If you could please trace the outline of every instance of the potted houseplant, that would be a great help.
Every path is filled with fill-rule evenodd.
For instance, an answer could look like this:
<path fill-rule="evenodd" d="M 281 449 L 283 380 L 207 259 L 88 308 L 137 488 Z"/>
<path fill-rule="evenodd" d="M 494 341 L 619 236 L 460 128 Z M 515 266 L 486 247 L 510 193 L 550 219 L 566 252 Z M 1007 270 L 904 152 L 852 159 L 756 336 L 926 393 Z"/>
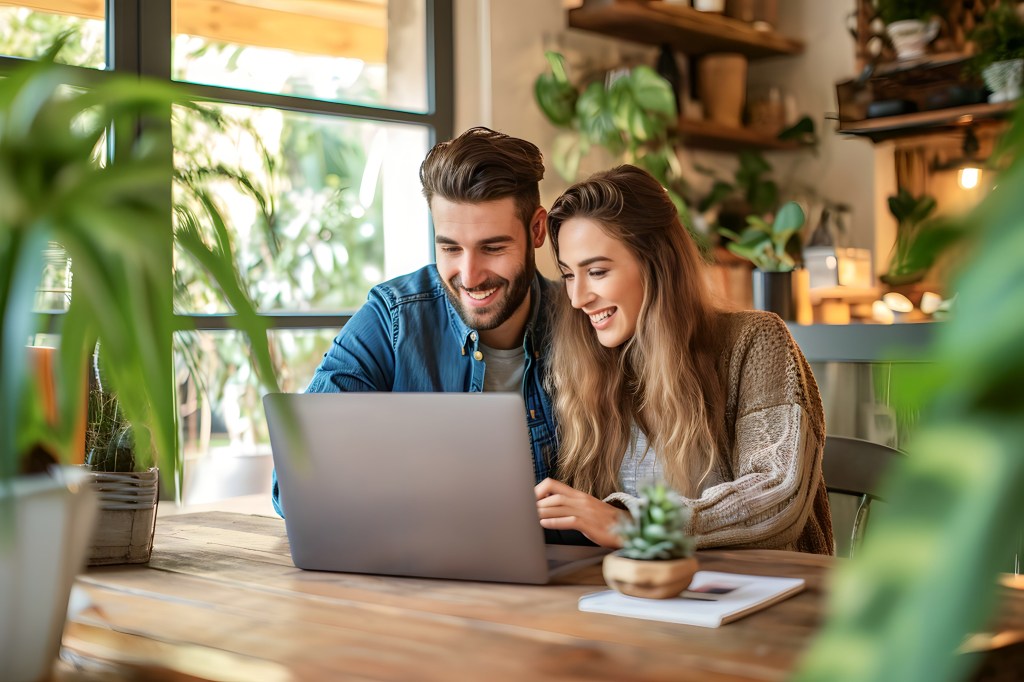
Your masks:
<path fill-rule="evenodd" d="M 172 237 L 171 190 L 174 172 L 169 143 L 171 105 L 204 113 L 175 86 L 112 75 L 99 81 L 79 80 L 79 72 L 52 63 L 62 40 L 41 60 L 23 64 L 0 79 L 0 446 L 0 655 L 5 664 L 4 679 L 17 682 L 48 677 L 59 647 L 71 585 L 84 560 L 96 506 L 82 468 L 53 468 L 54 460 L 71 461 L 80 444 L 77 438 L 89 357 L 98 340 L 110 355 L 109 378 L 133 430 L 136 455 L 173 472 L 177 463 L 172 334 L 188 325 L 173 314 L 171 264 L 166 243 Z M 259 374 L 268 385 L 275 386 L 264 321 L 259 318 L 238 277 L 227 231 L 211 197 L 197 187 L 200 209 L 174 208 L 178 218 L 174 236 L 182 251 L 211 273 L 236 313 L 230 322 L 248 335 Z M 43 250 L 51 241 L 61 244 L 72 261 L 73 275 L 69 308 L 59 319 L 60 345 L 52 365 L 53 381 L 39 379 L 26 365 L 26 343 L 39 323 L 31 307 L 43 267 Z M 104 164 L 93 160 L 104 141 L 109 141 L 110 156 Z M 43 408 L 42 395 L 54 392 L 57 414 Z"/>
<path fill-rule="evenodd" d="M 981 76 L 991 93 L 987 101 L 995 103 L 1019 99 L 1024 62 L 1024 21 L 1021 8 L 1014 3 L 1005 1 L 987 10 L 981 23 L 969 34 L 976 50 L 968 65 L 970 72 Z"/>
<path fill-rule="evenodd" d="M 97 491 L 99 502 L 99 516 L 87 559 L 88 565 L 99 565 L 149 562 L 152 550 L 159 490 L 159 468 L 136 459 L 134 432 L 106 375 L 98 345 L 93 354 L 89 382 L 84 452 L 91 485 Z"/>
<path fill-rule="evenodd" d="M 732 252 L 752 262 L 755 267 L 753 274 L 754 308 L 775 312 L 788 321 L 795 319 L 795 311 L 792 282 L 792 272 L 797 265 L 793 252 L 799 252 L 799 235 L 805 221 L 805 213 L 798 203 L 790 201 L 782 205 L 770 223 L 760 216 L 754 215 L 747 216 L 747 228 L 738 233 L 726 228 L 719 228 L 719 233 L 731 240 L 726 247 Z"/>
<path fill-rule="evenodd" d="M 943 8 L 943 0 L 875 0 L 879 17 L 885 25 L 887 34 L 897 54 L 897 58 L 902 60 L 920 58 L 925 54 L 926 47 L 937 35 L 940 26 L 938 16 Z"/>
<path fill-rule="evenodd" d="M 920 281 L 927 273 L 927 265 L 912 257 L 914 253 L 913 247 L 920 234 L 927 229 L 929 216 L 933 213 L 937 205 L 934 197 L 926 194 L 915 196 L 904 188 L 900 188 L 897 195 L 888 197 L 888 204 L 891 214 L 897 219 L 897 232 L 887 272 L 879 277 L 883 282 L 893 287 L 910 284 Z"/>
<path fill-rule="evenodd" d="M 643 486 L 638 504 L 631 508 L 629 517 L 617 527 L 617 531 L 623 541 L 623 547 L 603 559 L 603 576 L 609 586 L 628 596 L 664 599 L 676 597 L 689 585 L 698 567 L 698 560 L 693 556 L 695 545 L 694 539 L 686 533 L 685 529 L 690 517 L 690 511 L 678 494 L 660 482 Z"/>
<path fill-rule="evenodd" d="M 738 155 L 738 163 L 732 178 L 725 178 L 711 168 L 698 165 L 695 170 L 712 180 L 711 188 L 704 196 L 693 199 L 699 216 L 703 217 L 711 211 L 717 209 L 715 219 L 718 226 L 734 231 L 742 231 L 749 215 L 765 216 L 775 212 L 779 206 L 779 186 L 772 176 L 773 168 L 761 152 L 745 148 Z M 810 117 L 804 116 L 794 124 L 780 132 L 777 137 L 781 140 L 796 142 L 805 147 L 814 147 L 818 142 L 814 121 Z"/>
<path fill-rule="evenodd" d="M 602 74 L 600 78 L 577 83 L 570 79 L 564 56 L 549 50 L 545 55 L 549 69 L 538 76 L 534 84 L 535 100 L 544 116 L 555 126 L 567 130 L 556 140 L 552 161 L 559 174 L 568 181 L 576 181 L 581 160 L 594 147 L 604 148 L 622 163 L 632 163 L 643 167 L 654 175 L 668 191 L 685 222 L 688 212 L 682 196 L 685 186 L 670 131 L 677 118 L 676 96 L 670 83 L 649 66 L 643 65 Z"/>

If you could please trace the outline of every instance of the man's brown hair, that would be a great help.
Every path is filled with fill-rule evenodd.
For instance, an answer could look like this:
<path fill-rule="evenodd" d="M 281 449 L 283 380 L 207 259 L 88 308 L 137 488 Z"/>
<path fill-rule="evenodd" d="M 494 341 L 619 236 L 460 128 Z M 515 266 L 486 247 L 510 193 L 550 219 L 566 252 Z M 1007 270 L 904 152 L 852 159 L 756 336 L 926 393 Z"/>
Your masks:
<path fill-rule="evenodd" d="M 435 195 L 456 203 L 478 203 L 498 200 L 508 197 L 514 197 L 517 215 L 528 230 L 533 214 L 540 205 L 539 182 L 544 176 L 543 156 L 537 146 L 529 142 L 483 127 L 473 127 L 452 140 L 435 145 L 429 152 L 420 167 L 420 178 L 424 195 L 429 205 Z"/>

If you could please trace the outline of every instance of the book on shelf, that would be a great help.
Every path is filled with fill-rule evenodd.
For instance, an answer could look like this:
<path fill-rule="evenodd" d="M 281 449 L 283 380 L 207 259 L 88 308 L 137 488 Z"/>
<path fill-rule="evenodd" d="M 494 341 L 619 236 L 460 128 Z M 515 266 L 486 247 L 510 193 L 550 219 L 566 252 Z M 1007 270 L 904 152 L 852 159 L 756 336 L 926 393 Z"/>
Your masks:
<path fill-rule="evenodd" d="M 785 578 L 704 571 L 697 571 L 690 585 L 679 597 L 670 599 L 649 599 L 632 597 L 610 590 L 585 595 L 579 598 L 579 610 L 584 611 L 708 627 L 717 627 L 766 608 L 804 590 L 805 580 L 797 578 Z"/>

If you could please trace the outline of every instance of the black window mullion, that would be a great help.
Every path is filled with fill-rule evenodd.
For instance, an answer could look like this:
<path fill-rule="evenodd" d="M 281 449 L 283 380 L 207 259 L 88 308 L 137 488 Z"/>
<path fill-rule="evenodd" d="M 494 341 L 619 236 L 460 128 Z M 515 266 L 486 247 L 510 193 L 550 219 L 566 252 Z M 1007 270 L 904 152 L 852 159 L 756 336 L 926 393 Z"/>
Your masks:
<path fill-rule="evenodd" d="M 182 83 L 193 96 L 233 105 L 268 107 L 298 113 L 345 117 L 387 123 L 410 123 L 437 127 L 444 122 L 434 113 L 421 113 L 363 105 L 344 103 L 310 98 L 268 93 L 195 83 Z"/>
<path fill-rule="evenodd" d="M 454 135 L 454 24 L 452 0 L 427 0 L 427 67 L 428 107 L 434 118 L 433 130 L 434 136 L 430 141 L 431 147 L 439 141 L 451 139 Z"/>

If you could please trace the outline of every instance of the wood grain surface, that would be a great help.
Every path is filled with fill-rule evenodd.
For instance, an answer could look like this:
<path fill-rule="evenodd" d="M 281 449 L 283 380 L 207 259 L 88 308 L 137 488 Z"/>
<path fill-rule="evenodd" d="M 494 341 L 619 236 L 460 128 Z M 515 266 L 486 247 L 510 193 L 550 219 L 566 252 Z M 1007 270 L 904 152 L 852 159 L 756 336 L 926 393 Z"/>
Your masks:
<path fill-rule="evenodd" d="M 578 596 L 605 588 L 597 565 L 543 586 L 532 586 L 303 571 L 293 567 L 281 519 L 219 512 L 207 512 L 160 518 L 152 558 L 147 566 L 93 567 L 77 579 L 93 605 L 69 621 L 56 680 L 245 680 L 489 680 L 784 680 L 822 622 L 828 574 L 837 561 L 828 557 L 764 550 L 708 551 L 698 553 L 703 570 L 805 578 L 808 588 L 793 598 L 725 626 L 713 629 L 579 612 Z M 1010 587 L 1009 621 L 1020 629 L 1024 619 L 1024 593 Z"/>

